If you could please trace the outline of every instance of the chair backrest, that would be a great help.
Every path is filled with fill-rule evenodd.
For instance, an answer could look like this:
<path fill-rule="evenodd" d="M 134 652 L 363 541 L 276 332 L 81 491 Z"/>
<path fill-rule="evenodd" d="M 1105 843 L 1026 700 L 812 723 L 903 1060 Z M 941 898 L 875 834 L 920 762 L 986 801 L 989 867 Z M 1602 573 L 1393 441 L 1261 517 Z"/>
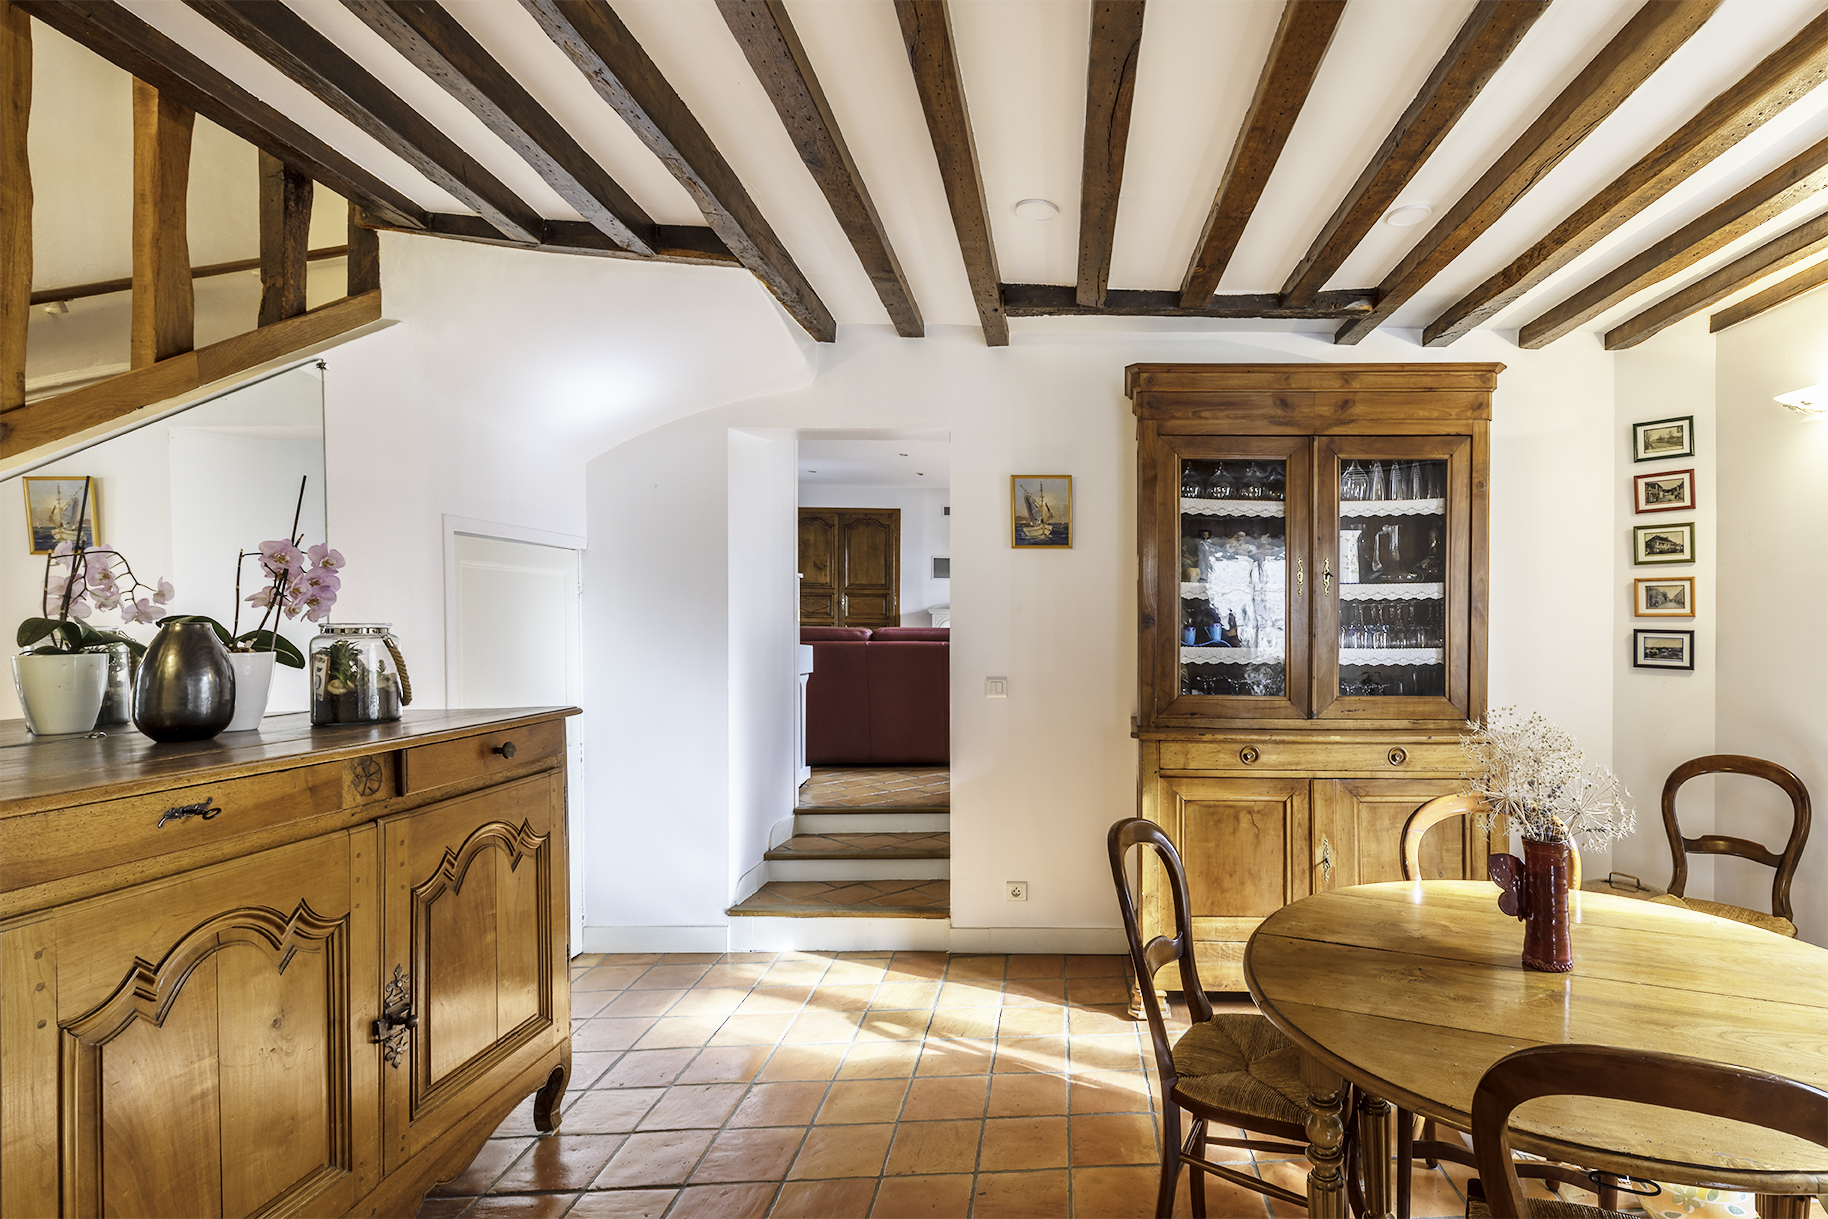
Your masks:
<path fill-rule="evenodd" d="M 1507 1127 L 1513 1109 L 1532 1098 L 1561 1095 L 1609 1098 L 1724 1118 L 1780 1131 L 1828 1148 L 1828 1092 L 1780 1076 L 1690 1057 L 1596 1045 L 1538 1045 L 1511 1054 L 1495 1063 L 1483 1076 L 1474 1094 L 1471 1116 L 1476 1168 L 1491 1214 L 1497 1219 L 1523 1219 L 1530 1214 L 1513 1165 Z"/>
<path fill-rule="evenodd" d="M 1402 871 L 1405 880 L 1414 880 L 1420 877 L 1419 852 L 1421 841 L 1428 830 L 1442 821 L 1486 812 L 1487 804 L 1477 795 L 1463 793 L 1431 799 L 1413 813 L 1405 824 L 1402 839 Z M 1578 849 L 1570 843 L 1570 888 L 1578 891 L 1581 885 L 1581 867 Z"/>
<path fill-rule="evenodd" d="M 1795 921 L 1789 891 L 1810 829 L 1811 809 L 1809 794 L 1799 779 L 1786 768 L 1766 760 L 1740 755 L 1710 755 L 1687 761 L 1671 772 L 1663 788 L 1661 811 L 1674 862 L 1669 894 L 1679 897 L 1684 895 L 1688 870 L 1686 857 L 1689 852 L 1735 855 L 1774 868 L 1771 912 L 1782 918 Z M 1774 783 L 1791 798 L 1794 824 L 1782 853 L 1773 853 L 1757 842 L 1718 834 L 1685 839 L 1680 832 L 1675 809 L 1678 789 L 1691 778 L 1710 773 L 1730 773 L 1750 775 Z"/>
<path fill-rule="evenodd" d="M 1141 1001 L 1148 1020 L 1165 1095 L 1176 1077 L 1166 1024 L 1154 984 L 1156 971 L 1178 960 L 1184 995 L 1192 1022 L 1200 1024 L 1212 1018 L 1212 1008 L 1200 982 L 1195 961 L 1189 900 L 1184 867 L 1175 847 L 1161 827 L 1143 818 L 1127 818 L 1112 824 L 1107 841 L 1112 873 Z M 1142 942 L 1134 890 L 1125 866 L 1131 847 L 1152 848 L 1165 870 L 1174 904 L 1175 936 L 1155 936 L 1146 944 Z M 1138 862 L 1146 865 L 1146 854 Z"/>

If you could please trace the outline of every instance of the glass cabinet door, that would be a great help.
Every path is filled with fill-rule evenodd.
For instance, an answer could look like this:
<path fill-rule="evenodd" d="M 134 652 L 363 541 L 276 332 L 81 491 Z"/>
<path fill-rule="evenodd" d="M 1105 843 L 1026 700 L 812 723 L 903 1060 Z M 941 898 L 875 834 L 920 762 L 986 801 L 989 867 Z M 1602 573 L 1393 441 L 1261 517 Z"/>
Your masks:
<path fill-rule="evenodd" d="M 1306 438 L 1256 437 L 1223 439 L 1170 437 L 1166 441 L 1172 460 L 1160 462 L 1161 476 L 1177 480 L 1163 492 L 1177 495 L 1178 511 L 1163 515 L 1179 532 L 1162 551 L 1163 606 L 1178 605 L 1178 620 L 1161 623 L 1172 651 L 1159 674 L 1169 713 L 1234 718 L 1302 718 L 1308 705 L 1308 560 L 1304 550 L 1310 501 L 1310 441 Z"/>
<path fill-rule="evenodd" d="M 1316 560 L 1320 565 L 1321 594 L 1315 606 L 1316 715 L 1327 718 L 1464 720 L 1467 716 L 1470 441 L 1467 437 L 1322 437 L 1317 444 Z"/>

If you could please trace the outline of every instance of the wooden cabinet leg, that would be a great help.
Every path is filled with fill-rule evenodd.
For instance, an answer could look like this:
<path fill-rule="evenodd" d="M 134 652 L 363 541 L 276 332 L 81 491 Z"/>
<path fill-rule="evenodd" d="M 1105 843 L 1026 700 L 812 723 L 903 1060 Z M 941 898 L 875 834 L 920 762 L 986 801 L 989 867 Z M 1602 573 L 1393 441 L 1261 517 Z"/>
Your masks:
<path fill-rule="evenodd" d="M 567 1077 L 567 1067 L 562 1064 L 555 1067 L 536 1094 L 534 1100 L 534 1122 L 537 1130 L 542 1134 L 550 1134 L 556 1131 L 560 1122 L 559 1105 L 564 1093 Z"/>
<path fill-rule="evenodd" d="M 1799 1196 L 1761 1194 L 1755 1194 L 1755 1206 L 1760 1219 L 1807 1219 L 1810 1208 L 1811 1197 L 1807 1195 Z"/>
<path fill-rule="evenodd" d="M 1359 1105 L 1358 1128 L 1360 1132 L 1359 1153 L 1367 1215 L 1383 1219 L 1393 1219 L 1391 1205 L 1391 1107 L 1385 1100 L 1363 1093 Z"/>
<path fill-rule="evenodd" d="M 1311 1168 L 1308 1178 L 1308 1214 L 1311 1219 L 1346 1219 L 1345 1183 L 1343 1174 L 1345 1085 L 1340 1076 L 1305 1053 L 1302 1058 L 1302 1075 L 1309 1091 L 1306 1122 Z"/>

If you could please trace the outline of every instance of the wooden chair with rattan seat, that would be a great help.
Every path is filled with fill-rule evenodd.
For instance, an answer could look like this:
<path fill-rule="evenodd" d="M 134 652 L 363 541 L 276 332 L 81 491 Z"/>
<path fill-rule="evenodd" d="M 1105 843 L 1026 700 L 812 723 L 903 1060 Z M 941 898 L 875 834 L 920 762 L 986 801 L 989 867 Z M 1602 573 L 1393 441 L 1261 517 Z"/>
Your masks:
<path fill-rule="evenodd" d="M 1109 857 L 1132 962 L 1153 1045 L 1163 1095 L 1161 1173 L 1156 1212 L 1159 1219 L 1171 1217 L 1182 1165 L 1193 1170 L 1190 1185 L 1193 1215 L 1205 1217 L 1204 1174 L 1210 1174 L 1271 1197 L 1305 1207 L 1305 1196 L 1205 1158 L 1208 1143 L 1274 1154 L 1306 1155 L 1306 1085 L 1302 1082 L 1300 1051 L 1260 1013 L 1215 1012 L 1197 976 L 1186 874 L 1176 848 L 1158 825 L 1144 819 L 1131 818 L 1115 822 L 1108 835 Z M 1142 942 L 1135 898 L 1125 864 L 1131 848 L 1151 848 L 1165 870 L 1174 905 L 1175 935 Z M 1154 980 L 1157 971 L 1176 961 L 1192 1026 L 1172 1045 Z M 1208 1126 L 1231 1126 L 1281 1142 L 1212 1136 Z M 1180 1133 L 1180 1110 L 1185 1108 L 1192 1119 L 1184 1142 Z"/>
<path fill-rule="evenodd" d="M 1796 934 L 1789 891 L 1810 829 L 1811 807 L 1807 789 L 1792 772 L 1772 762 L 1747 756 L 1722 754 L 1695 758 L 1677 767 L 1667 778 L 1662 795 L 1661 811 L 1675 866 L 1666 897 L 1651 899 L 1664 904 L 1681 905 L 1700 912 L 1759 927 L 1794 938 Z M 1775 854 L 1759 844 L 1742 838 L 1711 834 L 1689 839 L 1681 834 L 1676 813 L 1676 797 L 1681 785 L 1698 776 L 1721 773 L 1743 774 L 1767 780 L 1790 796 L 1794 820 L 1783 852 Z M 1689 853 L 1723 854 L 1741 857 L 1774 869 L 1770 913 L 1685 896 Z"/>
<path fill-rule="evenodd" d="M 1467 1219 L 1641 1219 L 1640 1215 L 1556 1200 L 1525 1199 L 1514 1166 L 1507 1125 L 1514 1109 L 1528 1100 L 1555 1095 L 1619 1100 L 1746 1123 L 1828 1147 L 1828 1092 L 1784 1077 L 1691 1057 L 1594 1045 L 1538 1045 L 1509 1054 L 1488 1069 L 1475 1090 L 1471 1112 L 1478 1178 L 1468 1187 Z"/>

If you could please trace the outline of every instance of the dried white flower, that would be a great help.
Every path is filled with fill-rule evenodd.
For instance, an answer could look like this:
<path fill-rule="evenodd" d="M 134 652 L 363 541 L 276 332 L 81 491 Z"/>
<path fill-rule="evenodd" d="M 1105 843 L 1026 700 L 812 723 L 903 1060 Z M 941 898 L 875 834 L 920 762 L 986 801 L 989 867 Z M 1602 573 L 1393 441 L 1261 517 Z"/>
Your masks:
<path fill-rule="evenodd" d="M 1469 793 L 1483 798 L 1490 810 L 1479 819 L 1485 829 L 1499 816 L 1507 818 L 1527 841 L 1572 843 L 1592 849 L 1634 832 L 1635 816 L 1626 791 L 1609 769 L 1590 764 L 1571 736 L 1536 713 L 1524 714 L 1512 706 L 1488 711 L 1482 723 L 1468 723 L 1469 734 L 1461 739 L 1473 769 L 1467 776 Z"/>

